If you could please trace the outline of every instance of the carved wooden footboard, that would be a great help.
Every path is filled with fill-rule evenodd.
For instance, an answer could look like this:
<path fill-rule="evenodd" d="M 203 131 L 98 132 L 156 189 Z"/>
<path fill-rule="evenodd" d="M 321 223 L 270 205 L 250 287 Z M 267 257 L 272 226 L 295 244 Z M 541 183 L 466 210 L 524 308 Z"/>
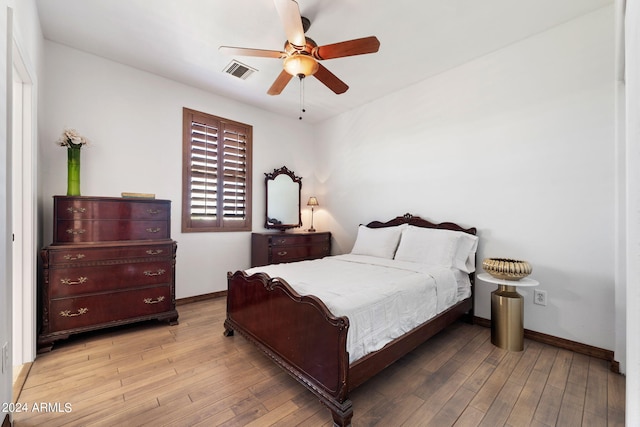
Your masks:
<path fill-rule="evenodd" d="M 351 402 L 347 399 L 348 385 L 348 364 L 349 356 L 346 350 L 346 339 L 349 323 L 347 317 L 334 317 L 322 302 L 314 296 L 300 296 L 284 281 L 272 278 L 262 273 L 247 276 L 243 271 L 228 274 L 227 316 L 225 323 L 225 335 L 231 335 L 235 330 L 243 335 L 317 396 L 331 411 L 335 423 L 340 426 L 349 426 L 353 412 Z"/>
<path fill-rule="evenodd" d="M 366 356 L 349 366 L 349 355 L 346 349 L 346 339 L 349 323 L 347 317 L 335 317 L 318 298 L 311 296 L 300 296 L 283 280 L 260 273 L 249 276 L 241 271 L 228 274 L 227 318 L 225 322 L 225 335 L 232 335 L 236 330 L 244 336 L 318 397 L 322 403 L 330 409 L 335 426 L 349 426 L 353 413 L 352 405 L 347 393 L 364 382 L 447 326 L 472 310 L 472 297 L 462 301 L 405 335 L 389 343 L 382 349 Z"/>

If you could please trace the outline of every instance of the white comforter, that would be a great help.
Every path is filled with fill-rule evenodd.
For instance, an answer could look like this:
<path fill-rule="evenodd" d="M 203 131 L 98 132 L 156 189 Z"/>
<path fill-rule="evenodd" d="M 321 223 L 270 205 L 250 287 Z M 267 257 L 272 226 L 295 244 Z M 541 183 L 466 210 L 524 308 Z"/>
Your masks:
<path fill-rule="evenodd" d="M 281 277 L 300 295 L 314 295 L 321 299 L 335 316 L 348 316 L 350 323 L 347 339 L 347 350 L 350 356 L 350 363 L 373 351 L 379 350 L 389 342 L 414 328 L 452 305 L 460 299 L 467 296 L 468 292 L 459 292 L 454 270 L 447 268 L 359 255 L 349 254 L 329 257 L 318 260 L 263 266 L 247 270 L 247 274 L 265 272 L 271 277 Z"/>

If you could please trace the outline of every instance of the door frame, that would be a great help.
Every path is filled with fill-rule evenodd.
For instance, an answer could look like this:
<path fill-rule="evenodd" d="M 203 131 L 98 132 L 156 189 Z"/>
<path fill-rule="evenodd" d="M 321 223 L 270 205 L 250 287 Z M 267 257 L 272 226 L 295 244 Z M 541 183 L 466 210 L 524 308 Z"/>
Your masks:
<path fill-rule="evenodd" d="M 38 257 L 37 242 L 37 147 L 36 92 L 34 74 L 15 34 L 13 35 L 12 68 L 13 95 L 12 104 L 13 124 L 11 148 L 13 158 L 11 168 L 12 190 L 11 198 L 12 204 L 12 223 L 13 243 L 12 247 L 13 267 L 12 292 L 13 296 L 12 313 L 13 332 L 12 330 L 13 365 L 18 366 L 35 360 L 37 324 L 36 320 L 37 276 Z"/>

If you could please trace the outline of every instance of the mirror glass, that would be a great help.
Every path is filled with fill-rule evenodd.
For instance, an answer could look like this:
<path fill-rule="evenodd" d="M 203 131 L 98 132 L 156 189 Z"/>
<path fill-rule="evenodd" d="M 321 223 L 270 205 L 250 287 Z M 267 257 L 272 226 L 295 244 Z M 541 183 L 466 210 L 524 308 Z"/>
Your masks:
<path fill-rule="evenodd" d="M 296 177 L 294 173 L 284 166 L 279 169 L 274 169 L 274 173 L 265 173 L 266 195 L 266 209 L 265 228 L 270 229 L 277 229 L 284 230 L 301 226 L 300 198 L 301 188 L 301 177 Z"/>

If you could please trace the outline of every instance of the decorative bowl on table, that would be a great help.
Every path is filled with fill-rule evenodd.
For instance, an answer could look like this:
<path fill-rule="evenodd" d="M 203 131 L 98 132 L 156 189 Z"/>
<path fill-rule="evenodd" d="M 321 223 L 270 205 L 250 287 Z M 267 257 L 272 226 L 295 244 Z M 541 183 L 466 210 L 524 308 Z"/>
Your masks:
<path fill-rule="evenodd" d="M 517 281 L 531 274 L 532 268 L 528 262 L 521 260 L 517 260 L 505 258 L 487 258 L 483 260 L 482 267 L 486 272 L 495 278 L 503 280 L 510 280 Z"/>

